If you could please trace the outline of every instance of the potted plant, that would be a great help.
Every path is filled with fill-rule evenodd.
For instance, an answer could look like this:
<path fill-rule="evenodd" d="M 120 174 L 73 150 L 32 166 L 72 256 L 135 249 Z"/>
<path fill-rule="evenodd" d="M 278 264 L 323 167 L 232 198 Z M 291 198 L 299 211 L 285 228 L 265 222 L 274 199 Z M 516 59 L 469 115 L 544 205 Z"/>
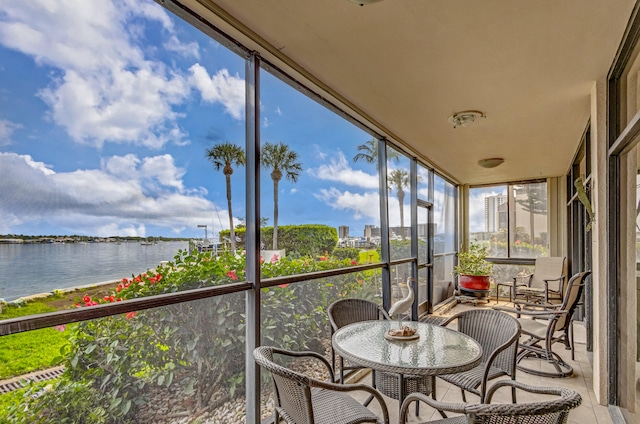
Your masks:
<path fill-rule="evenodd" d="M 470 244 L 467 252 L 462 252 L 458 254 L 458 265 L 455 266 L 453 273 L 459 276 L 459 286 L 461 290 L 476 291 L 488 291 L 490 287 L 490 275 L 494 264 L 487 261 L 488 251 L 488 247 L 483 247 L 474 242 Z"/>

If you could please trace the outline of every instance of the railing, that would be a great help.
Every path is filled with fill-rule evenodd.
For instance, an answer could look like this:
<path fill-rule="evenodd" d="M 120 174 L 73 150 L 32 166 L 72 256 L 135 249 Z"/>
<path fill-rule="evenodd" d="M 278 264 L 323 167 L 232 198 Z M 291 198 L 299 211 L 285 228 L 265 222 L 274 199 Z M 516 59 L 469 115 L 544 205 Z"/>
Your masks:
<path fill-rule="evenodd" d="M 0 335 L 5 336 L 64 325 L 72 341 L 67 351 L 65 375 L 53 384 L 55 398 L 39 385 L 20 395 L 20 402 L 36 402 L 47 409 L 47 416 L 53 420 L 64 418 L 70 409 L 106 411 L 112 417 L 135 417 L 134 421 L 161 423 L 186 417 L 232 423 L 243 422 L 244 416 L 238 417 L 238 412 L 245 404 L 244 360 L 246 319 L 245 293 L 255 288 L 249 281 L 146 297 L 93 306 L 10 319 L 0 321 Z M 383 264 L 378 263 L 261 280 L 261 324 L 262 343 L 297 349 L 311 349 L 327 355 L 330 342 L 326 312 L 327 305 L 344 296 L 362 297 L 380 301 Z M 271 405 L 264 399 L 261 408 L 263 418 L 271 413 Z M 138 395 L 152 399 L 144 407 L 137 404 Z M 81 402 L 77 396 L 79 384 L 87 398 Z M 56 405 L 66 404 L 64 411 L 57 411 Z M 107 398 L 117 400 L 117 404 L 106 402 Z M 402 265 L 412 260 L 395 261 Z"/>

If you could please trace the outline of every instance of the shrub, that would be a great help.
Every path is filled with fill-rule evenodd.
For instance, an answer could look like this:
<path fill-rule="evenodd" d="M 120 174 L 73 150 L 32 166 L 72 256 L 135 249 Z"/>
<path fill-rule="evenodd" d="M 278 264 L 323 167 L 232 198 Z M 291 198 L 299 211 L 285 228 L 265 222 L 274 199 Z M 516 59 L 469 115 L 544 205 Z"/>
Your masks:
<path fill-rule="evenodd" d="M 333 252 L 333 256 L 338 259 L 347 259 L 358 260 L 360 255 L 360 250 L 356 248 L 335 248 Z"/>
<path fill-rule="evenodd" d="M 287 225 L 278 227 L 278 248 L 286 250 L 288 255 L 294 254 L 298 257 L 309 256 L 313 257 L 321 255 L 325 253 L 331 254 L 335 248 L 338 242 L 337 231 L 334 227 L 323 225 L 312 224 L 308 225 Z M 260 232 L 260 236 L 267 250 L 271 247 L 271 241 L 273 237 L 273 227 L 263 227 Z M 245 246 L 246 228 L 235 229 L 236 235 L 241 240 L 237 245 L 243 247 Z M 220 238 L 229 238 L 229 230 L 220 231 Z"/>
<path fill-rule="evenodd" d="M 86 423 L 103 424 L 110 422 L 107 411 L 96 405 L 100 403 L 101 395 L 85 381 L 76 381 L 63 379 L 53 384 L 33 383 L 24 391 L 22 403 L 8 406 L 6 411 L 6 418 L 10 423 L 31 424 L 47 424 L 51 423 L 70 424 L 82 424 Z"/>
<path fill-rule="evenodd" d="M 69 331 L 70 344 L 63 353 L 66 370 L 55 387 L 55 393 L 61 393 L 59 401 L 47 393 L 35 399 L 27 398 L 23 404 L 13 409 L 11 422 L 105 422 L 134 422 L 136 412 L 154 387 L 168 387 L 179 383 L 183 394 L 194 399 L 193 410 L 198 411 L 212 409 L 244 390 L 245 326 L 244 293 L 187 302 L 79 323 Z M 262 299 L 262 333 L 264 342 L 290 349 L 325 349 L 320 341 L 328 338 L 326 307 L 332 300 L 356 294 L 361 297 L 373 298 L 377 288 L 365 282 L 366 276 L 374 273 L 371 271 L 264 289 Z M 245 258 L 240 255 L 211 256 L 209 252 L 191 254 L 180 250 L 172 263 L 161 266 L 155 271 L 123 279 L 113 293 L 97 300 L 85 295 L 79 307 L 90 307 L 100 304 L 244 280 Z M 356 265 L 354 260 L 322 256 L 317 258 L 285 259 L 261 264 L 263 278 L 325 270 Z M 66 405 L 57 405 L 65 396 L 69 397 Z M 88 410 L 96 416 L 86 421 Z"/>

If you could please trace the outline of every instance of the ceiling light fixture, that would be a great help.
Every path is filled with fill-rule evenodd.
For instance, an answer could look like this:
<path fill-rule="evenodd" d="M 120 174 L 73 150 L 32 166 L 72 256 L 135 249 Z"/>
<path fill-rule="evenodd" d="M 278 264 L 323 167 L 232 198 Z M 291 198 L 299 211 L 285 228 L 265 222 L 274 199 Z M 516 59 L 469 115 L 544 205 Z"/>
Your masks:
<path fill-rule="evenodd" d="M 362 6 L 374 3 L 379 1 L 381 0 L 349 0 L 351 1 L 361 6 Z"/>
<path fill-rule="evenodd" d="M 456 128 L 460 126 L 465 127 L 472 123 L 479 118 L 485 118 L 486 116 L 483 112 L 475 110 L 468 110 L 455 113 L 448 117 L 448 121 Z"/>
<path fill-rule="evenodd" d="M 493 168 L 498 166 L 505 162 L 503 158 L 488 158 L 486 159 L 482 159 L 478 161 L 478 165 L 485 168 Z"/>

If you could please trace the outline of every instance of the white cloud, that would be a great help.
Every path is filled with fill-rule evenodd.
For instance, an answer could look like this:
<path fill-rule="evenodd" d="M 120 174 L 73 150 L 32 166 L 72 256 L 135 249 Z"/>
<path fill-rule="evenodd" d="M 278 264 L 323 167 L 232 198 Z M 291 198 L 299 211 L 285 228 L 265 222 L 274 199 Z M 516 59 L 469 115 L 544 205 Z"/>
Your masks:
<path fill-rule="evenodd" d="M 275 112 L 278 116 L 282 116 L 283 114 L 280 108 L 278 107 L 276 107 Z"/>
<path fill-rule="evenodd" d="M 321 148 L 318 144 L 313 144 L 314 153 L 315 157 L 320 158 L 318 159 L 322 160 L 326 159 L 327 155 Z"/>
<path fill-rule="evenodd" d="M 134 154 L 128 154 L 124 156 L 114 156 L 107 159 L 102 159 L 102 168 L 108 172 L 113 175 L 127 175 L 136 169 L 141 160 Z"/>
<path fill-rule="evenodd" d="M 114 223 L 109 224 L 96 226 L 96 235 L 102 237 L 109 237 L 114 235 L 118 235 L 124 237 L 146 237 L 146 228 L 144 224 L 138 225 L 130 225 L 126 224 L 122 226 L 118 226 L 118 225 Z"/>
<path fill-rule="evenodd" d="M 346 159 L 342 151 L 338 150 L 336 156 L 332 157 L 329 164 L 322 165 L 317 168 L 312 168 L 308 170 L 309 173 L 319 179 L 327 181 L 339 182 L 347 185 L 369 189 L 377 188 L 379 184 L 377 175 L 368 174 L 362 171 L 350 168 Z"/>
<path fill-rule="evenodd" d="M 298 192 L 299 191 L 295 188 L 293 188 L 290 190 L 290 194 L 294 194 Z"/>
<path fill-rule="evenodd" d="M 429 195 L 428 185 L 429 177 L 429 171 L 421 166 L 417 166 L 418 176 L 418 198 L 424 199 L 428 199 Z"/>
<path fill-rule="evenodd" d="M 93 75 L 81 75 L 73 71 L 68 71 L 58 86 L 54 89 L 48 88 L 41 91 L 40 96 L 52 109 L 52 116 L 55 122 L 65 127 L 70 136 L 78 142 L 91 143 L 100 148 L 104 142 L 130 142 L 158 149 L 171 140 L 181 141 L 186 135 L 176 126 L 175 119 L 179 116 L 171 110 L 172 105 L 179 103 L 188 90 L 184 82 L 179 78 L 169 80 L 149 70 L 140 69 L 134 72 L 117 68 Z"/>
<path fill-rule="evenodd" d="M 325 203 L 335 210 L 344 211 L 352 213 L 355 219 L 371 218 L 378 222 L 380 217 L 379 210 L 379 194 L 371 192 L 360 194 L 347 191 L 341 191 L 334 187 L 327 189 L 321 189 L 320 192 L 314 195 L 317 199 Z"/>
<path fill-rule="evenodd" d="M 8 200 L 0 203 L 1 228 L 3 233 L 13 233 L 12 229 L 25 225 L 37 225 L 44 222 L 53 228 L 60 228 L 63 232 L 104 236 L 119 235 L 143 235 L 149 226 L 168 228 L 177 233 L 186 228 L 193 228 L 204 222 L 210 222 L 213 212 L 218 209 L 222 222 L 228 222 L 226 211 L 198 194 L 186 195 L 181 178 L 184 171 L 174 166 L 172 157 L 166 155 L 142 158 L 131 155 L 103 159 L 102 169 L 77 170 L 72 172 L 54 172 L 49 165 L 34 160 L 30 156 L 11 153 L 0 153 L 0 198 Z"/>
<path fill-rule="evenodd" d="M 167 154 L 153 157 L 147 157 L 141 160 L 135 154 L 128 154 L 124 156 L 114 156 L 102 161 L 102 168 L 109 174 L 117 178 L 125 177 L 131 180 L 136 179 L 145 187 L 154 191 L 158 191 L 164 188 L 172 188 L 183 194 L 184 189 L 182 178 L 185 174 L 185 170 L 177 167 L 172 156 Z"/>
<path fill-rule="evenodd" d="M 22 125 L 11 122 L 11 121 L 0 119 L 0 146 L 4 146 L 8 145 L 12 143 L 12 136 L 14 131 L 22 127 Z"/>
<path fill-rule="evenodd" d="M 239 75 L 231 76 L 227 69 L 221 69 L 215 75 L 209 76 L 208 70 L 199 64 L 195 64 L 190 67 L 191 76 L 190 81 L 199 91 L 203 100 L 212 103 L 219 103 L 223 105 L 227 113 L 236 119 L 240 119 L 244 116 L 245 98 L 245 81 Z"/>
<path fill-rule="evenodd" d="M 51 169 L 51 166 L 44 164 L 46 163 L 41 162 L 37 162 L 33 160 L 31 156 L 27 155 L 23 156 L 26 164 L 31 168 L 40 172 L 45 175 L 51 175 L 56 173 Z"/>
<path fill-rule="evenodd" d="M 146 178 L 157 180 L 160 185 L 173 188 L 182 193 L 184 189 L 182 179 L 186 170 L 176 167 L 172 156 L 165 154 L 165 155 L 148 158 L 145 158 L 141 167 L 141 173 Z"/>
<path fill-rule="evenodd" d="M 123 5 L 135 15 L 144 17 L 148 19 L 158 21 L 166 30 L 173 31 L 174 27 L 173 23 L 169 16 L 166 12 L 164 8 L 155 3 L 150 1 L 130 0 L 115 0 L 115 3 Z M 78 0 L 82 2 L 87 0 Z"/>
<path fill-rule="evenodd" d="M 65 128 L 74 141 L 101 146 L 106 142 L 131 143 L 154 147 L 160 147 L 170 141 L 182 142 L 186 135 L 179 129 L 176 121 L 179 116 L 172 109 L 189 95 L 190 89 L 186 78 L 158 61 L 146 58 L 142 47 L 137 45 L 139 35 L 137 29 L 141 24 L 132 24 L 130 20 L 140 17 L 159 22 L 169 34 L 170 44 L 173 36 L 173 25 L 167 13 L 157 4 L 147 1 L 118 0 L 100 2 L 77 0 L 60 1 L 34 0 L 26 2 L 8 2 L 3 5 L 3 13 L 0 17 L 0 44 L 35 58 L 36 63 L 56 68 L 49 86 L 41 90 L 39 95 L 51 109 L 50 115 L 55 123 Z M 174 48 L 180 44 L 174 39 Z"/>
<path fill-rule="evenodd" d="M 184 43 L 179 40 L 176 35 L 172 35 L 167 42 L 163 44 L 164 48 L 170 51 L 173 51 L 182 55 L 186 57 L 192 57 L 196 59 L 200 59 L 199 47 L 196 42 Z"/>

